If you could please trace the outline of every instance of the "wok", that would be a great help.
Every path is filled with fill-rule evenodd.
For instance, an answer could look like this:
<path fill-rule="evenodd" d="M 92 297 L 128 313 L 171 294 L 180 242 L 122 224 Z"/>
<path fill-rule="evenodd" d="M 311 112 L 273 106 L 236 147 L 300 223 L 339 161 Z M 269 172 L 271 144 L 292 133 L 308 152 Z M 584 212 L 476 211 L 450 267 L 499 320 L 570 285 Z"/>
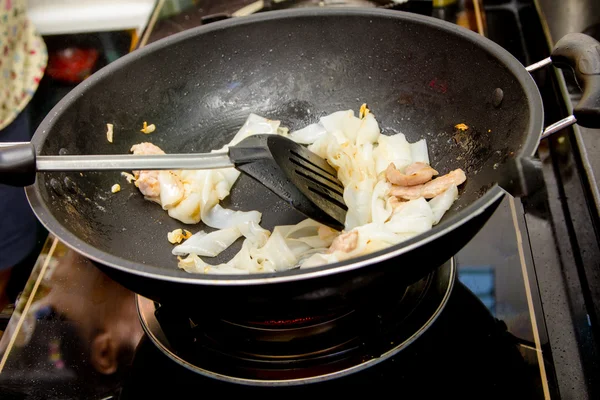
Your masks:
<path fill-rule="evenodd" d="M 507 192 L 523 196 L 535 189 L 536 177 L 533 156 L 543 132 L 543 107 L 538 89 L 526 68 L 504 49 L 484 37 L 444 21 L 396 11 L 369 9 L 299 9 L 273 12 L 219 22 L 177 34 L 140 49 L 108 65 L 76 87 L 43 120 L 32 140 L 38 154 L 126 154 L 134 143 L 150 140 L 168 152 L 206 152 L 226 144 L 251 112 L 277 120 L 292 130 L 317 121 L 320 116 L 342 109 L 358 109 L 363 102 L 368 104 L 386 135 L 402 131 L 411 143 L 426 137 L 432 166 L 440 172 L 462 167 L 468 177 L 456 202 L 436 227 L 403 243 L 369 255 L 317 268 L 247 276 L 190 274 L 178 269 L 166 233 L 182 226 L 157 205 L 145 200 L 133 185 L 125 185 L 118 172 L 38 173 L 36 183 L 26 188 L 28 199 L 39 220 L 63 242 L 90 259 L 117 281 L 145 297 L 202 311 L 270 317 L 292 316 L 369 303 L 380 293 L 399 289 L 420 279 L 456 254 L 483 226 Z M 574 68 L 579 82 L 586 88 L 574 115 L 547 130 L 546 134 L 575 122 L 591 127 L 600 125 L 599 82 L 600 44 L 585 35 L 569 35 L 558 43 L 551 58 L 531 67 L 536 68 L 555 62 Z M 263 212 L 261 225 L 270 230 L 276 225 L 298 223 L 303 217 L 270 192 L 242 174 L 223 206 Z M 144 120 L 156 125 L 158 130 L 147 137 L 138 131 Z M 216 262 L 227 260 L 242 246 L 238 243 L 218 257 Z M 108 143 L 105 136 L 107 122 L 115 125 L 114 143 Z M 121 183 L 122 191 L 115 195 L 109 192 L 113 183 Z M 470 126 L 466 133 L 453 128 L 460 122 Z"/>

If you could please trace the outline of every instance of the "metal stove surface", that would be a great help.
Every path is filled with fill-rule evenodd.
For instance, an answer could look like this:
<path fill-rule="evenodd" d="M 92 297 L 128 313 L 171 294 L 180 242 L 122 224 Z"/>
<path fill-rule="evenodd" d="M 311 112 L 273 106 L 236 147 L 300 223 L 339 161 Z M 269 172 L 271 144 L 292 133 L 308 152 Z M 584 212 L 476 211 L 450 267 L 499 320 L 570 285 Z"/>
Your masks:
<path fill-rule="evenodd" d="M 0 344 L 0 398 L 62 399 L 79 398 L 92 399 L 156 397 L 160 393 L 182 398 L 191 387 L 197 392 L 214 386 L 231 392 L 272 391 L 308 392 L 330 388 L 345 394 L 358 384 L 373 389 L 384 387 L 402 388 L 404 393 L 430 397 L 452 393 L 463 398 L 525 398 L 529 399 L 594 398 L 593 371 L 588 369 L 589 359 L 596 355 L 584 299 L 580 300 L 579 283 L 567 257 L 574 251 L 556 237 L 564 228 L 557 216 L 556 191 L 562 191 L 553 166 L 556 148 L 550 143 L 540 146 L 540 156 L 545 163 L 546 190 L 539 196 L 521 202 L 507 196 L 490 220 L 473 240 L 455 256 L 458 278 L 443 312 L 419 339 L 388 359 L 358 373 L 330 381 L 295 387 L 266 388 L 226 383 L 191 371 L 165 356 L 143 331 L 137 316 L 134 294 L 125 290 L 53 237 L 49 237 Z M 435 10 L 430 1 L 409 1 L 385 6 L 428 15 L 438 15 L 485 34 L 505 47 L 525 64 L 546 57 L 545 51 L 538 41 L 542 25 L 533 2 L 524 0 L 509 2 L 460 1 L 459 11 Z M 186 10 L 174 12 L 157 22 L 154 18 L 140 42 L 141 46 L 182 30 L 220 19 L 240 16 L 239 9 L 256 3 L 242 0 L 223 2 L 205 0 Z M 552 107 L 554 91 L 547 74 L 537 74 L 545 103 Z M 271 1 L 260 6 L 277 7 L 298 2 Z M 269 12 L 263 8 L 249 7 L 244 12 Z M 548 123 L 561 118 L 547 112 Z"/>

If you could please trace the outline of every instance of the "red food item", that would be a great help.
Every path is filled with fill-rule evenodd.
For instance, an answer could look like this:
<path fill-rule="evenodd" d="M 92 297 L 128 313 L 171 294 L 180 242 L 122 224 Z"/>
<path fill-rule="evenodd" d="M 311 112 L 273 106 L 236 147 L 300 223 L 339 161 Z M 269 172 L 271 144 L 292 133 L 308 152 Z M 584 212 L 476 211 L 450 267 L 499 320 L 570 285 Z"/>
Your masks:
<path fill-rule="evenodd" d="M 71 83 L 79 83 L 92 74 L 93 69 L 99 56 L 98 50 L 93 48 L 85 49 L 72 47 L 50 52 L 48 59 L 48 65 L 46 70 L 46 74 L 55 79 Z"/>

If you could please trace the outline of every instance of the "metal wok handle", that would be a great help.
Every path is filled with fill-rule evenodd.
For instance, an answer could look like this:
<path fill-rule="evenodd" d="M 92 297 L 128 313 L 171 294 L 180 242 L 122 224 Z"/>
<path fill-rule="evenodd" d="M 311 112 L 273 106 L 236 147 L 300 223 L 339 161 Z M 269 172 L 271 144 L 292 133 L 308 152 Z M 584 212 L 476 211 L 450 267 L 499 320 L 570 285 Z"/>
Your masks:
<path fill-rule="evenodd" d="M 557 42 L 553 49 L 551 56 L 527 67 L 526 71 L 531 72 L 552 64 L 559 68 L 570 68 L 574 70 L 577 82 L 582 89 L 582 96 L 578 104 L 574 107 L 573 114 L 545 128 L 541 136 L 544 139 L 557 132 L 576 123 L 582 126 L 590 128 L 600 128 L 600 43 L 590 36 L 579 33 L 572 33 L 566 35 Z M 530 157 L 518 157 L 508 160 L 497 172 L 497 182 L 505 191 L 516 197 L 526 196 L 537 191 L 543 184 L 543 180 L 540 162 Z"/>
<path fill-rule="evenodd" d="M 562 69 L 570 68 L 574 71 L 577 82 L 582 90 L 582 97 L 574 109 L 572 115 L 547 127 L 544 131 L 541 138 L 543 139 L 575 123 L 588 128 L 600 128 L 600 43 L 590 36 L 580 33 L 572 33 L 566 35 L 557 42 L 553 49 L 551 56 L 526 68 L 529 73 L 551 64 Z"/>

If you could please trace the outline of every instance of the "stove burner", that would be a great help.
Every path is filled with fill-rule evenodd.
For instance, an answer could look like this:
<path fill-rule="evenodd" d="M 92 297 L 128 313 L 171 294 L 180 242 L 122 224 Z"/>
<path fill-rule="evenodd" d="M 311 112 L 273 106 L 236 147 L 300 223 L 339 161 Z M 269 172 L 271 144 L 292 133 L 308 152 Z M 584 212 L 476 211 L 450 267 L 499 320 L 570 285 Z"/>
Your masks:
<path fill-rule="evenodd" d="M 456 267 L 454 261 L 450 260 L 426 277 L 399 293 L 393 293 L 377 308 L 350 310 L 332 315 L 312 316 L 290 320 L 242 321 L 208 317 L 200 319 L 191 318 L 139 296 L 137 298 L 138 309 L 143 328 L 152 342 L 173 361 L 199 374 L 224 381 L 254 385 L 293 385 L 328 380 L 356 372 L 386 360 L 408 346 L 430 327 L 444 308 L 452 290 L 456 276 Z"/>
<path fill-rule="evenodd" d="M 253 321 L 249 321 L 245 323 L 249 326 L 260 327 L 267 327 L 283 329 L 287 329 L 306 326 L 312 325 L 316 323 L 322 322 L 333 319 L 337 316 L 334 314 L 328 314 L 323 316 L 309 316 L 290 319 L 275 320 Z"/>

